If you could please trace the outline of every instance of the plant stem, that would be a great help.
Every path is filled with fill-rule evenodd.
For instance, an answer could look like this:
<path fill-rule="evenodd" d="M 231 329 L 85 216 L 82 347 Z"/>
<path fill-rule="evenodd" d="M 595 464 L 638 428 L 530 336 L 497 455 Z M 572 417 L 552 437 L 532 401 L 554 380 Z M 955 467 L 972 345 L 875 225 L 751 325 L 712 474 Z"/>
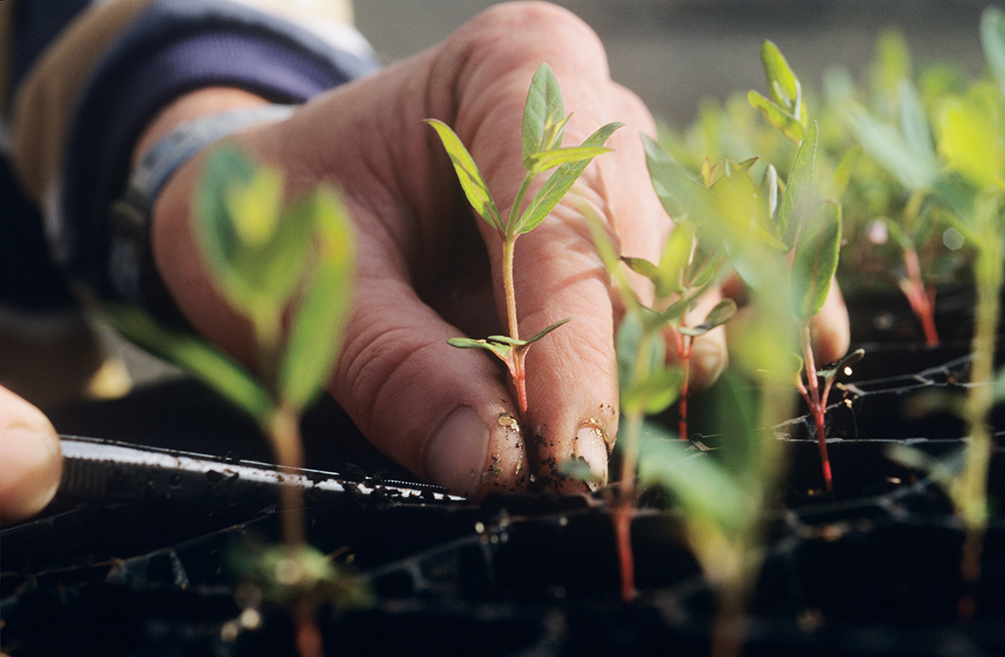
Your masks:
<path fill-rule="evenodd" d="M 993 402 L 993 388 L 995 341 L 1000 312 L 999 295 L 1003 282 L 1005 260 L 1000 237 L 996 236 L 978 250 L 975 265 L 978 295 L 975 328 L 972 345 L 971 385 L 967 399 L 966 410 L 970 436 L 964 467 L 959 479 L 958 503 L 966 528 L 961 567 L 961 574 L 966 585 L 973 585 L 980 577 L 982 548 L 988 513 L 986 490 L 992 443 L 987 421 Z M 973 613 L 973 605 L 961 605 L 961 610 L 965 615 Z"/>
<path fill-rule="evenodd" d="M 939 340 L 934 320 L 934 306 L 933 302 L 934 292 L 927 290 L 923 283 L 918 255 L 915 249 L 911 248 L 903 250 L 903 256 L 906 272 L 906 278 L 899 281 L 899 285 L 906 297 L 913 311 L 921 323 L 927 344 L 931 346 L 939 345 Z"/>
<path fill-rule="evenodd" d="M 635 477 L 639 456 L 639 445 L 643 416 L 642 412 L 633 412 L 624 416 L 624 450 L 622 456 L 620 479 L 621 484 L 618 495 L 612 514 L 621 579 L 621 595 L 624 602 L 631 602 L 636 596 L 634 573 L 634 559 L 631 541 L 631 526 L 637 499 Z"/>
<path fill-rule="evenodd" d="M 304 466 L 304 457 L 299 425 L 300 415 L 286 405 L 280 405 L 269 420 L 267 430 L 281 473 L 292 476 L 296 470 Z M 283 542 L 292 555 L 303 545 L 305 539 L 305 520 L 300 487 L 293 484 L 291 479 L 284 479 L 279 491 Z"/>
<path fill-rule="evenodd" d="M 808 320 L 802 327 L 800 337 L 803 354 L 808 389 L 799 383 L 800 392 L 806 401 L 814 421 L 821 459 L 823 475 L 827 491 L 833 491 L 833 481 L 826 440 L 825 416 L 826 402 L 821 395 L 814 357 L 812 350 L 810 327 Z"/>
<path fill-rule="evenodd" d="M 504 290 L 509 336 L 515 340 L 519 339 L 517 312 L 513 272 L 515 244 L 517 235 L 507 236 L 503 235 L 502 262 Z M 528 406 L 526 389 L 525 350 L 515 346 L 511 352 L 510 369 L 518 399 L 519 408 L 521 415 L 527 414 Z"/>
<path fill-rule="evenodd" d="M 679 438 L 687 441 L 689 437 L 688 420 L 688 406 L 689 380 L 691 365 L 691 357 L 694 338 L 683 334 L 675 330 L 674 334 L 679 361 L 683 371 L 683 378 L 681 383 L 680 398 L 678 402 L 679 417 Z"/>

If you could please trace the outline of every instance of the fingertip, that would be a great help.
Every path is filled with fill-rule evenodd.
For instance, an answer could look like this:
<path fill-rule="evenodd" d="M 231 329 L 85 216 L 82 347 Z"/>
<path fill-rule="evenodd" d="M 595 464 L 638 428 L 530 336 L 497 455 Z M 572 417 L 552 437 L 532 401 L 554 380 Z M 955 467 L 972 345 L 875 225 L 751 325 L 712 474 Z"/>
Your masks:
<path fill-rule="evenodd" d="M 813 344 L 817 359 L 822 363 L 832 362 L 841 358 L 847 353 L 850 345 L 850 322 L 846 304 L 836 282 L 833 282 L 827 298 L 819 313 L 813 318 L 811 326 Z"/>
<path fill-rule="evenodd" d="M 5 405 L 0 420 L 0 525 L 24 520 L 41 511 L 54 497 L 60 480 L 62 461 L 58 436 L 51 424 L 39 411 L 5 390 L 1 402 Z"/>
<path fill-rule="evenodd" d="M 422 460 L 425 476 L 429 481 L 448 488 L 454 493 L 477 499 L 492 491 L 515 492 L 526 488 L 528 472 L 526 452 L 518 420 L 504 412 L 497 412 L 494 420 L 487 421 L 471 406 L 461 406 L 452 410 L 429 438 L 423 451 Z"/>

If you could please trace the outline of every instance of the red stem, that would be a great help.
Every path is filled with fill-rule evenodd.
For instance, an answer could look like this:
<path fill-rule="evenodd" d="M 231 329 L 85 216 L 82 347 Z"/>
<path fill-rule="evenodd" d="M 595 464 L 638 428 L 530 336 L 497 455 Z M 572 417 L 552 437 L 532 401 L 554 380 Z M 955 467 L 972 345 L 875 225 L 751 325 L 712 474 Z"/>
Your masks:
<path fill-rule="evenodd" d="M 689 384 L 690 368 L 691 364 L 690 360 L 693 347 L 693 338 L 682 335 L 675 331 L 674 333 L 676 338 L 678 355 L 683 371 L 683 378 L 681 386 L 680 399 L 678 403 L 680 419 L 679 420 L 679 436 L 681 440 L 687 440 L 689 436 L 688 423 L 688 406 Z"/>
<path fill-rule="evenodd" d="M 833 484 L 832 471 L 826 441 L 825 414 L 825 400 L 831 386 L 827 385 L 823 397 L 821 393 L 811 343 L 809 322 L 803 328 L 801 339 L 803 348 L 808 390 L 799 381 L 799 389 L 807 403 L 814 420 L 819 449 L 821 457 L 822 470 L 827 491 L 833 491 Z"/>
<path fill-rule="evenodd" d="M 931 346 L 940 344 L 934 320 L 934 290 L 927 290 L 923 283 L 918 255 L 915 249 L 904 249 L 903 256 L 907 276 L 905 280 L 900 281 L 900 286 L 906 297 L 913 311 L 918 318 L 922 325 L 927 344 Z"/>

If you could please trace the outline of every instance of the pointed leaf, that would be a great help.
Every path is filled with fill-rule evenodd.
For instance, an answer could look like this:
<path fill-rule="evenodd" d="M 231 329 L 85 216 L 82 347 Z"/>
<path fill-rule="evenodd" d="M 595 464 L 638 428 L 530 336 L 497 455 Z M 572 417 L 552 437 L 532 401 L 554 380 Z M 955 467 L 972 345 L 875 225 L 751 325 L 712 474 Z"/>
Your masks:
<path fill-rule="evenodd" d="M 830 187 L 829 194 L 830 198 L 836 200 L 840 200 L 846 192 L 847 188 L 850 183 L 854 168 L 857 164 L 861 156 L 863 150 L 861 145 L 855 145 L 847 151 L 840 161 L 835 171 L 833 180 Z"/>
<path fill-rule="evenodd" d="M 532 154 L 529 158 L 529 162 L 524 162 L 532 176 L 564 164 L 575 164 L 583 160 L 587 160 L 612 150 L 605 147 L 579 146 L 580 147 L 559 148 Z"/>
<path fill-rule="evenodd" d="M 800 217 L 808 211 L 806 205 L 812 202 L 811 198 L 818 136 L 817 122 L 813 121 L 797 151 L 778 210 L 776 234 L 791 248 L 800 230 Z"/>
<path fill-rule="evenodd" d="M 820 311 L 828 295 L 832 280 L 837 268 L 841 237 L 841 208 L 839 204 L 827 202 L 820 204 L 804 226 L 796 246 L 792 267 L 793 275 L 793 309 L 797 318 L 806 322 Z"/>
<path fill-rule="evenodd" d="M 540 340 L 548 334 L 563 325 L 569 322 L 572 318 L 570 317 L 555 323 L 543 329 L 526 341 L 527 345 L 531 344 Z"/>
<path fill-rule="evenodd" d="M 458 348 L 475 348 L 490 351 L 504 362 L 509 364 L 511 354 L 513 349 L 512 345 L 500 343 L 483 339 L 457 338 L 451 338 L 447 341 L 449 345 Z"/>
<path fill-rule="evenodd" d="M 658 299 L 664 299 L 674 293 L 680 293 L 684 291 L 684 282 L 689 276 L 690 265 L 695 243 L 695 228 L 692 222 L 679 222 L 667 240 L 661 255 L 656 278 L 652 279 L 655 284 L 655 291 Z"/>
<path fill-rule="evenodd" d="M 341 347 L 342 329 L 346 322 L 351 308 L 355 253 L 354 238 L 347 210 L 335 194 L 320 188 L 302 211 L 310 213 L 312 223 L 318 230 L 317 264 L 295 313 L 280 370 L 278 388 L 281 399 L 291 407 L 299 411 L 307 407 L 325 387 Z"/>
<path fill-rule="evenodd" d="M 784 108 L 801 124 L 805 126 L 805 112 L 802 106 L 802 97 L 800 83 L 783 55 L 773 42 L 767 40 L 762 43 L 761 52 L 762 63 L 765 71 L 768 87 L 771 93 L 771 98 L 775 103 Z"/>
<path fill-rule="evenodd" d="M 589 158 L 571 163 L 564 164 L 555 171 L 533 198 L 521 217 L 514 232 L 520 234 L 528 232 L 539 225 L 546 218 L 574 184 L 593 158 Z M 588 147 L 599 147 L 623 124 L 617 123 L 610 123 L 600 128 L 581 145 Z"/>
<path fill-rule="evenodd" d="M 643 258 L 627 256 L 621 256 L 621 259 L 630 269 L 654 282 L 659 278 L 659 271 L 656 265 Z"/>
<path fill-rule="evenodd" d="M 453 165 L 461 185 L 469 202 L 482 218 L 501 233 L 505 233 L 505 225 L 492 197 L 486 183 L 472 157 L 458 137 L 451 128 L 441 121 L 434 119 L 424 120 L 435 129 L 443 144 Z"/>
<path fill-rule="evenodd" d="M 929 158 L 935 159 L 935 149 L 929 126 L 929 121 L 916 89 L 910 81 L 905 79 L 899 85 L 900 132 L 908 149 L 915 154 Z"/>
<path fill-rule="evenodd" d="M 836 362 L 824 365 L 817 369 L 817 375 L 827 381 L 832 380 L 839 374 L 843 373 L 845 368 L 849 368 L 858 362 L 864 357 L 865 353 L 864 349 L 859 349 L 847 354 Z"/>
<path fill-rule="evenodd" d="M 727 323 L 733 316 L 738 308 L 732 299 L 723 299 L 710 311 L 702 323 L 693 327 L 686 327 L 682 326 L 678 328 L 680 333 L 694 337 L 698 337 L 717 327 Z"/>
<path fill-rule="evenodd" d="M 894 176 L 910 190 L 928 190 L 933 186 L 940 174 L 938 163 L 935 158 L 912 150 L 899 132 L 893 127 L 874 118 L 863 110 L 859 109 L 851 112 L 850 119 L 860 142 L 864 148 L 876 162 Z"/>
<path fill-rule="evenodd" d="M 562 95 L 556 78 L 552 70 L 546 63 L 542 63 L 533 76 L 525 104 L 522 126 L 522 142 L 523 158 L 526 168 L 531 169 L 529 162 L 532 155 L 548 148 L 553 144 L 546 143 L 546 128 L 549 122 L 562 121 L 566 118 Z M 552 135 L 552 142 L 561 143 L 563 122 L 558 128 L 558 135 Z"/>
<path fill-rule="evenodd" d="M 184 369 L 214 389 L 225 398 L 239 407 L 256 421 L 259 426 L 264 426 L 273 413 L 275 406 L 270 396 L 256 378 L 246 369 L 224 353 L 193 334 L 163 327 L 143 311 L 124 304 L 109 304 L 106 308 L 111 324 L 125 337 L 151 353 Z"/>
<path fill-rule="evenodd" d="M 784 108 L 752 89 L 748 94 L 748 100 L 752 107 L 760 111 L 768 122 L 789 139 L 797 143 L 804 138 L 805 128 L 801 122 Z"/>

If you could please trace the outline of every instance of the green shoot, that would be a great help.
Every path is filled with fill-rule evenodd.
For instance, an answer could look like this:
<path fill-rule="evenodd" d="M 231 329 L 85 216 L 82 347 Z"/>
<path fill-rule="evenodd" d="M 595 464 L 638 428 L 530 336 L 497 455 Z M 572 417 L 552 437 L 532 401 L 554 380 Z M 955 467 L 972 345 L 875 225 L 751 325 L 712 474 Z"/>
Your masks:
<path fill-rule="evenodd" d="M 806 402 L 813 420 L 820 452 L 824 482 L 827 490 L 833 490 L 833 476 L 827 450 L 825 416 L 832 379 L 825 378 L 822 386 L 812 350 L 810 323 L 824 305 L 837 269 L 842 235 L 842 207 L 837 201 L 819 199 L 816 171 L 819 131 L 817 122 L 810 122 L 803 104 L 800 83 L 776 45 L 767 40 L 762 47 L 762 60 L 772 94 L 770 100 L 754 92 L 750 93 L 751 104 L 762 112 L 766 120 L 798 146 L 779 204 L 769 212 L 768 231 L 785 245 L 786 252 L 791 254 L 791 308 L 797 324 L 804 375 L 795 377 L 796 387 Z M 751 287 L 758 289 L 756 277 L 750 278 L 748 267 L 737 269 Z M 839 363 L 839 367 L 862 356 L 853 353 Z M 840 183 L 830 189 L 840 191 Z"/>
<path fill-rule="evenodd" d="M 974 276 L 977 288 L 977 305 L 972 347 L 971 384 L 964 413 L 970 433 L 962 469 L 947 480 L 946 489 L 967 528 L 962 565 L 964 580 L 972 584 L 979 577 L 981 546 L 988 516 L 987 481 L 992 442 L 988 422 L 994 398 L 994 363 L 996 335 L 1000 312 L 999 297 L 1005 275 L 1005 12 L 991 7 L 983 13 L 980 28 L 982 48 L 993 79 L 974 82 L 962 92 L 942 95 L 928 113 L 919 112 L 913 134 L 934 132 L 936 142 L 908 139 L 904 130 L 898 131 L 862 110 L 853 113 L 853 123 L 871 156 L 902 181 L 905 186 L 944 208 L 950 225 L 975 248 Z M 973 614 L 971 605 L 961 604 L 963 615 Z"/>
<path fill-rule="evenodd" d="M 220 147 L 210 153 L 193 202 L 194 231 L 202 257 L 216 287 L 232 307 L 250 320 L 258 350 L 257 376 L 192 334 L 162 327 L 140 311 L 125 307 L 111 308 L 112 319 L 126 336 L 193 373 L 251 416 L 269 439 L 281 470 L 304 467 L 300 427 L 301 414 L 324 389 L 338 355 L 341 331 L 349 313 L 354 265 L 354 243 L 349 216 L 337 195 L 324 187 L 288 206 L 283 201 L 285 182 L 280 172 L 255 164 L 236 148 Z M 280 559 L 299 576 L 285 581 L 284 588 L 292 597 L 300 654 L 317 654 L 320 638 L 312 612 L 323 592 L 343 592 L 344 586 L 336 566 L 305 543 L 304 512 L 298 487 L 284 484 L 280 490 L 284 547 L 270 558 Z M 288 327 L 283 325 L 283 317 L 291 317 Z"/>
<path fill-rule="evenodd" d="M 546 327 L 527 340 L 520 337 L 513 273 L 515 243 L 518 236 L 534 229 L 546 218 L 571 188 L 593 158 L 609 150 L 603 145 L 621 124 L 613 123 L 601 127 L 577 147 L 562 147 L 564 131 L 571 115 L 566 115 L 557 80 L 548 64 L 542 64 L 533 77 L 525 105 L 522 126 L 522 158 L 526 173 L 508 215 L 504 218 L 474 160 L 460 139 L 448 125 L 436 119 L 425 120 L 434 128 L 449 156 L 468 201 L 477 213 L 498 232 L 502 241 L 502 267 L 508 335 L 476 339 L 458 337 L 448 341 L 454 347 L 487 349 L 505 363 L 514 386 L 521 415 L 527 412 L 525 359 L 530 346 L 570 319 L 566 319 Z M 550 169 L 556 169 L 528 202 L 527 197 L 536 178 Z"/>

